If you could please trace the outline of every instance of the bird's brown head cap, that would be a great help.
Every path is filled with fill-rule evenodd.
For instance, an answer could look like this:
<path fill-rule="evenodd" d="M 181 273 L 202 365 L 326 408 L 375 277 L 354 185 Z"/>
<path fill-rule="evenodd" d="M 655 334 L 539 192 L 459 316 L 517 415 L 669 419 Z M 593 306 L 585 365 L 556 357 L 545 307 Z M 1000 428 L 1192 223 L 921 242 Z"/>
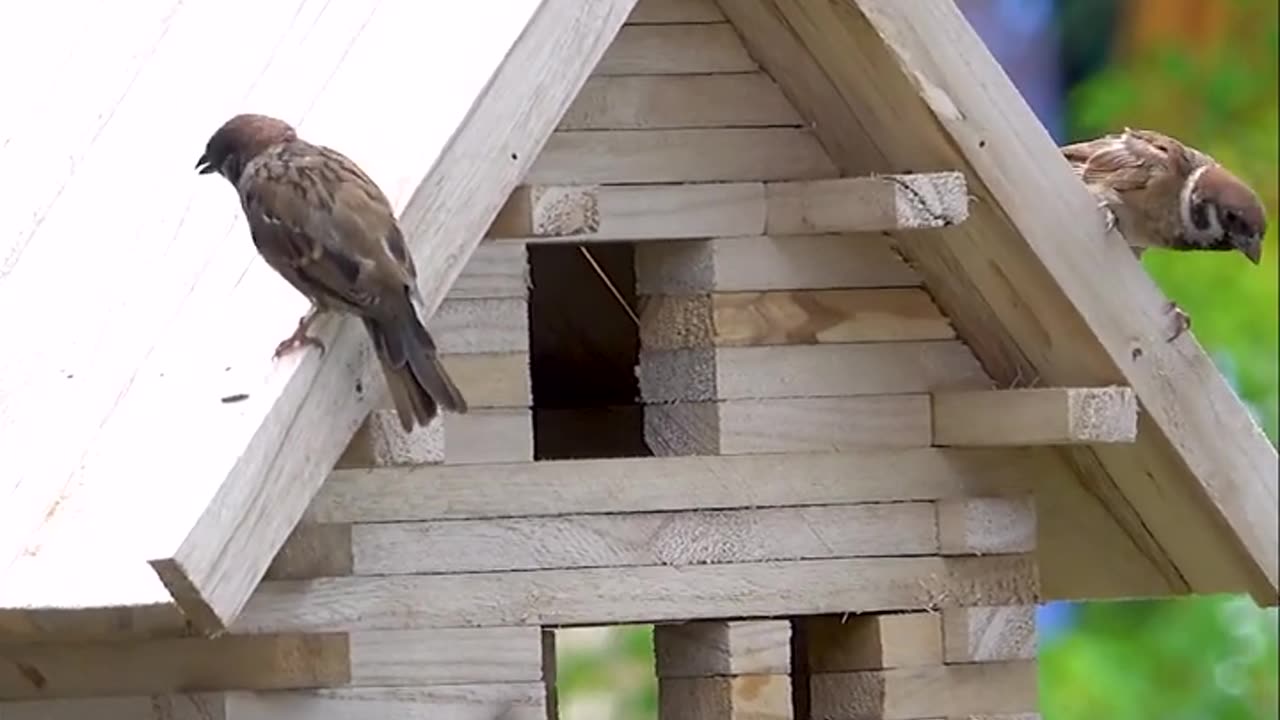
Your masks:
<path fill-rule="evenodd" d="M 205 150 L 195 166 L 199 174 L 220 173 L 234 185 L 238 182 L 241 173 L 248 162 L 270 146 L 295 139 L 297 135 L 293 127 L 283 120 L 260 114 L 239 114 L 226 121 L 207 141 Z"/>
<path fill-rule="evenodd" d="M 1266 211 L 1260 199 L 1250 186 L 1220 165 L 1215 164 L 1207 168 L 1198 179 L 1194 194 L 1201 205 L 1211 206 L 1221 230 L 1221 236 L 1215 249 L 1239 251 L 1255 264 L 1261 261 L 1262 243 L 1267 227 Z M 1193 217 L 1200 215 L 1193 212 Z"/>

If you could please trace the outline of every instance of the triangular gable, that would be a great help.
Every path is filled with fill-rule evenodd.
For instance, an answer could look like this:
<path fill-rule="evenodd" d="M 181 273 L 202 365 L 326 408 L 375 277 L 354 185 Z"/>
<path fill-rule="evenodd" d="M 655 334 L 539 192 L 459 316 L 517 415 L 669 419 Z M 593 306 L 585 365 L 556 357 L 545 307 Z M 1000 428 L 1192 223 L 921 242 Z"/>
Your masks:
<path fill-rule="evenodd" d="M 161 44 L 111 120 L 81 173 L 100 182 L 88 191 L 110 197 L 105 178 L 121 187 L 152 188 L 159 177 L 168 194 L 149 195 L 143 214 L 159 212 L 156 204 L 190 209 L 161 244 L 197 244 L 211 254 L 228 242 L 236 248 L 202 273 L 193 265 L 193 293 L 154 278 L 148 302 L 183 309 L 171 319 L 177 331 L 135 327 L 106 358 L 123 364 L 101 379 L 114 403 L 82 409 L 100 414 L 70 439 L 37 419 L 28 426 L 30 449 L 18 454 L 13 498 L 0 524 L 0 627 L 52 630 L 73 635 L 115 625 L 126 607 L 135 632 L 177 631 L 186 623 L 203 632 L 220 632 L 234 618 L 373 402 L 366 388 L 370 361 L 357 323 L 327 323 L 321 332 L 329 350 L 270 363 L 269 348 L 305 308 L 305 302 L 257 262 L 241 223 L 227 238 L 234 200 L 225 188 L 182 185 L 207 134 L 230 113 L 250 108 L 296 121 L 302 135 L 348 152 L 386 187 L 412 243 L 428 308 L 434 310 L 454 283 L 491 221 L 630 12 L 636 0 L 527 0 L 505 4 L 496 21 L 489 7 L 394 0 L 371 12 L 364 3 L 329 3 L 317 18 L 299 18 L 291 10 L 262 19 L 260 35 L 244 36 L 240 19 L 258 10 L 212 2 L 186 4 L 165 22 L 182 30 Z M 48 439 L 58 439 L 60 456 L 83 461 L 52 473 L 38 456 Z M 245 38 L 235 57 L 262 58 L 262 64 L 210 64 L 212 58 L 225 58 L 227 37 Z M 32 243 L 66 249 L 68 238 L 43 228 L 67 229 L 57 221 L 41 226 Z M 15 277 L 36 286 L 37 258 L 20 257 Z M 135 144 L 160 118 L 173 132 Z M 131 257 L 116 279 L 137 276 L 139 259 Z M 222 18 L 235 33 L 211 30 L 211 18 Z M 14 346 L 36 346 L 41 337 L 19 335 Z M 99 244 L 104 227 L 99 222 L 84 242 Z M 74 206 L 57 209 L 63 217 L 87 214 Z M 26 413 L 21 394 L 5 410 Z M 175 102 L 189 109 L 179 119 L 169 116 Z M 6 442 L 21 443 L 26 436 L 6 432 Z M 163 262 L 163 248 L 143 258 Z M 45 281 L 43 293 L 66 290 Z"/>
<path fill-rule="evenodd" d="M 1065 450 L 1091 492 L 1103 499 L 1137 544 L 1179 586 L 1194 592 L 1251 592 L 1258 601 L 1274 605 L 1277 598 L 1277 453 L 1190 334 L 1166 344 L 1165 299 L 1118 237 L 1104 237 L 1093 203 L 1072 175 L 1046 132 L 954 4 L 867 0 L 853 2 L 722 0 L 721 4 L 754 55 L 809 120 L 845 174 L 963 169 L 975 200 L 968 221 L 933 238 L 900 237 L 899 242 L 988 370 L 1004 383 L 1033 380 L 1049 386 L 1121 384 L 1132 386 L 1143 404 L 1137 443 Z"/>

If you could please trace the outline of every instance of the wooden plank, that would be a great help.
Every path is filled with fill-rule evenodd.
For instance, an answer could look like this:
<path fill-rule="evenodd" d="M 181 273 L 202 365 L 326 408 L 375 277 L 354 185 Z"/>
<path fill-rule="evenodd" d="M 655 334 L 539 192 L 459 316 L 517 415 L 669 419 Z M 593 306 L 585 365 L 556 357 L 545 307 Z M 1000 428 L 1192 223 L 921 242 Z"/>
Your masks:
<path fill-rule="evenodd" d="M 1037 533 L 1034 499 L 1030 495 L 1023 497 L 978 497 L 941 499 L 937 504 L 939 539 L 942 553 L 949 555 L 1011 553 L 1030 552 L 1034 550 Z"/>
<path fill-rule="evenodd" d="M 341 718 L 345 720 L 475 720 L 493 718 L 505 720 L 547 720 L 545 691 L 541 682 L 518 683 L 467 684 L 397 688 L 362 688 L 239 694 L 231 697 L 227 720 L 314 720 L 318 718 Z"/>
<path fill-rule="evenodd" d="M 932 503 L 914 502 L 777 508 L 586 515 L 345 525 L 351 548 L 337 554 L 354 558 L 349 571 L 336 563 L 311 576 L 292 571 L 286 576 L 296 578 L 351 574 L 367 576 L 512 571 L 550 569 L 746 563 L 783 560 L 938 554 L 938 528 Z M 298 542 L 314 545 L 315 539 L 304 534 Z"/>
<path fill-rule="evenodd" d="M 928 666 L 943 663 L 943 635 L 940 615 L 931 611 L 902 613 L 854 615 L 826 615 L 800 619 L 804 635 L 808 671 L 813 674 Z"/>
<path fill-rule="evenodd" d="M 931 444 L 930 417 L 928 395 L 900 394 L 825 398 L 782 398 L 709 402 L 683 402 L 645 405 L 645 439 L 655 455 L 719 454 L 732 455 L 754 455 L 774 453 L 841 452 L 869 449 L 925 447 Z"/>
<path fill-rule="evenodd" d="M 444 432 L 444 423 L 440 416 L 426 426 L 416 426 L 408 432 L 404 430 L 396 411 L 388 408 L 376 408 L 368 415 L 336 463 L 334 467 L 363 467 L 409 465 L 443 462 L 446 454 Z"/>
<path fill-rule="evenodd" d="M 236 716 L 229 713 L 229 693 L 206 693 L 170 695 L 25 701 L 0 704 L 4 720 L 82 720 L 87 717 L 96 720 L 237 720 Z"/>
<path fill-rule="evenodd" d="M 988 388 L 991 383 L 966 346 L 958 341 L 912 342 L 758 346 L 642 351 L 638 382 L 646 402 L 696 401 L 812 397 L 837 397 Z"/>
<path fill-rule="evenodd" d="M 28 608 L 96 612 L 95 608 L 166 603 L 173 592 L 198 628 L 215 631 L 234 617 L 370 406 L 370 398 L 351 391 L 370 366 L 359 322 L 328 322 L 318 328 L 329 352 L 297 354 L 272 366 L 268 349 L 306 304 L 257 259 L 249 242 L 211 266 L 205 256 L 226 250 L 225 234 L 236 216 L 232 194 L 209 190 L 207 200 L 175 199 L 171 206 L 189 208 L 186 215 L 163 216 L 167 227 L 120 223 L 169 247 L 192 247 L 191 273 L 157 275 L 166 285 L 138 284 L 132 297 L 182 321 L 112 306 L 107 311 L 138 322 L 131 336 L 112 323 L 115 350 L 105 355 L 51 350 L 93 363 L 97 394 L 77 393 L 77 430 L 52 433 L 36 418 L 48 416 L 49 389 L 24 373 L 4 374 L 22 381 L 45 410 L 31 413 L 9 392 L 4 417 L 25 417 L 22 431 L 0 433 L 22 446 L 25 437 L 57 437 L 61 457 L 75 458 L 66 468 L 51 469 L 42 442 L 29 443 L 38 452 L 42 498 L 13 509 L 0 525 L 23 529 L 14 539 L 26 541 L 33 515 L 47 520 L 22 557 L 5 574 L 0 606 L 24 615 Z M 331 3 L 323 24 L 301 22 L 289 37 L 281 30 L 297 20 L 295 7 L 280 9 L 281 26 L 267 23 L 257 40 L 245 39 L 245 65 L 227 71 L 169 126 L 185 130 L 148 143 L 169 159 L 191 144 L 190 128 L 212 122 L 249 98 L 279 98 L 261 108 L 296 120 L 307 114 L 299 132 L 350 152 L 393 198 L 417 259 L 428 313 L 434 312 L 505 199 L 635 3 L 631 0 L 589 3 L 544 0 L 525 2 L 496 22 L 470 5 L 453 7 L 443 23 L 439 6 L 397 1 L 371 10 L 363 3 Z M 152 128 L 154 99 L 171 98 L 182 74 L 170 70 L 205 55 L 228 9 L 222 3 L 201 3 L 181 9 L 184 30 L 167 33 L 164 46 L 113 118 L 114 131 L 99 136 L 100 150 L 76 170 L 81 179 L 64 193 L 65 219 L 119 217 L 85 208 L 92 197 L 113 203 L 100 186 L 120 182 L 119 167 L 155 176 L 159 166 L 119 158 L 135 153 L 138 128 Z M 387 109 L 391 124 L 372 134 L 345 111 L 374 92 L 367 79 L 409 66 L 426 67 L 458 59 L 456 38 L 466 39 L 466 72 L 448 95 L 401 94 Z M 26 293 L 30 281 L 47 287 L 47 266 L 23 262 L 22 278 L 11 274 L 5 289 Z M 312 42 L 262 75 L 267 55 L 305 37 Z M 84 235 L 46 217 L 39 233 L 57 237 Z M 230 386 L 250 397 L 239 404 L 212 403 Z M 475 154 L 501 136 L 510 152 Z M 50 503 L 75 472 L 66 498 L 50 515 Z M 166 509 L 138 523 L 139 507 Z M 174 241 L 178 227 L 206 237 Z M 178 303 L 207 264 L 187 304 Z M 173 467 L 184 467 L 182 483 L 169 482 Z M 149 559 L 165 586 L 141 563 Z M 0 557 L 14 558 L 7 540 Z"/>
<path fill-rule="evenodd" d="M 928 174 L 801 181 L 606 186 L 584 185 L 525 185 L 514 192 L 488 232 L 489 238 L 511 238 L 526 242 L 565 242 L 663 240 L 761 234 L 854 233 L 932 227 L 937 223 L 962 222 L 966 198 L 962 177 L 955 173 Z"/>
<path fill-rule="evenodd" d="M 1035 561 L 1029 556 L 869 558 L 672 567 L 668 566 L 485 573 L 454 575 L 334 578 L 298 581 L 269 581 L 260 585 L 236 624 L 235 632 L 322 632 L 338 628 L 348 631 L 381 629 L 547 625 L 589 625 L 844 612 L 906 610 L 963 605 L 1027 604 L 1037 601 Z"/>
<path fill-rule="evenodd" d="M 663 720 L 793 720 L 791 678 L 785 674 L 767 675 L 744 675 L 725 677 L 658 678 L 658 713 Z"/>
<path fill-rule="evenodd" d="M 531 627 L 493 627 L 483 628 L 431 629 L 357 632 L 350 635 L 351 681 L 352 686 L 381 687 L 403 687 L 500 683 L 528 683 L 542 681 L 543 667 L 541 630 Z"/>
<path fill-rule="evenodd" d="M 499 462 L 533 461 L 532 412 L 526 408 L 473 409 L 465 415 L 444 415 L 445 446 L 444 463 L 454 465 Z"/>
<path fill-rule="evenodd" d="M 1251 592 L 1261 603 L 1276 603 L 1280 556 L 1277 544 L 1276 452 L 1191 335 L 1166 343 L 1165 299 L 1118 239 L 1077 219 L 1097 215 L 1091 199 L 1060 160 L 1059 150 L 953 5 L 870 1 L 836 5 L 813 2 L 758 5 L 730 0 L 721 3 L 758 58 L 771 57 L 763 62 L 804 115 L 815 121 L 826 146 L 846 173 L 968 166 L 971 192 L 979 199 L 968 222 L 949 232 L 946 244 L 901 240 L 944 307 L 996 377 L 1004 383 L 1019 375 L 1062 386 L 1127 385 L 1145 405 L 1135 447 L 1100 446 L 1070 453 L 1093 475 L 1085 479 L 1139 544 L 1160 548 L 1196 592 Z M 813 51 L 815 59 L 796 56 L 796 36 Z M 1172 390 L 1196 387 L 1194 394 Z"/>
<path fill-rule="evenodd" d="M 710 22 L 724 22 L 724 17 L 714 0 L 640 0 L 627 18 L 627 25 Z"/>
<path fill-rule="evenodd" d="M 315 577 L 351 575 L 354 567 L 351 525 L 346 523 L 318 523 L 304 522 L 294 529 L 269 567 L 264 579 L 302 579 Z"/>
<path fill-rule="evenodd" d="M 532 406 L 530 366 L 529 354 L 525 351 L 444 355 L 440 359 L 472 408 L 526 408 Z"/>
<path fill-rule="evenodd" d="M 626 130 L 690 128 L 803 126 L 803 121 L 770 77 L 762 71 L 697 75 L 663 75 L 599 76 L 590 78 L 557 126 L 558 130 Z"/>
<path fill-rule="evenodd" d="M 528 301 L 522 297 L 445 300 L 428 323 L 428 328 L 436 339 L 438 349 L 443 354 L 507 353 L 517 352 L 528 353 L 529 347 Z"/>
<path fill-rule="evenodd" d="M 1043 468 L 1043 450 L 947 450 L 925 448 L 905 450 L 872 449 L 849 453 L 822 452 L 739 457 L 632 458 L 504 463 L 333 472 L 307 513 L 311 523 L 368 523 L 613 513 L 703 510 L 902 501 L 928 501 L 948 497 L 1026 492 Z M 789 483 L 777 483 L 777 477 L 792 477 Z"/>
<path fill-rule="evenodd" d="M 955 340 L 955 331 L 924 289 L 910 288 L 861 289 L 707 293 L 695 295 L 642 296 L 639 313 L 641 341 L 646 349 L 657 350 L 710 346 L 716 347 L 944 340 Z"/>
<path fill-rule="evenodd" d="M 726 73 L 747 72 L 756 70 L 757 66 L 743 47 L 741 40 L 729 23 L 698 24 L 628 25 L 623 27 L 593 71 L 595 76 Z"/>
<path fill-rule="evenodd" d="M 946 663 L 992 662 L 1036 659 L 1036 608 L 1032 606 L 1003 606 L 993 607 L 947 608 L 942 612 L 942 621 L 945 659 Z"/>
<path fill-rule="evenodd" d="M 517 242 L 502 243 L 480 243 L 454 284 L 447 293 L 446 301 L 476 298 L 527 298 L 529 287 L 529 269 L 526 248 Z"/>
<path fill-rule="evenodd" d="M 524 183 L 550 185 L 718 182 L 819 179 L 836 177 L 837 172 L 810 131 L 796 128 L 716 128 L 709 129 L 594 131 L 557 131 L 550 138 L 524 179 Z"/>
<path fill-rule="evenodd" d="M 743 291 L 920 286 L 921 280 L 897 253 L 889 239 L 879 235 L 829 235 L 757 236 L 640 244 L 635 247 L 638 292 L 642 294 L 686 294 L 718 291 Z"/>
<path fill-rule="evenodd" d="M 707 621 L 655 626 L 654 633 L 655 668 L 659 679 L 752 675 L 787 675 L 791 668 L 791 623 L 786 620 L 747 620 L 743 621 Z"/>
<path fill-rule="evenodd" d="M 1132 389 L 1124 387 L 1102 387 L 1098 388 L 1046 388 L 934 393 L 933 403 L 935 444 L 960 446 L 1066 445 L 1103 443 L 1133 443 L 1137 439 L 1138 403 Z"/>
<path fill-rule="evenodd" d="M 40 644 L 0 647 L 0 702 L 49 698 L 140 695 L 244 689 L 255 690 L 320 687 L 344 685 L 352 680 L 347 635 L 337 633 L 314 635 L 292 635 L 224 636 L 216 639 L 180 638 L 138 642 L 83 644 Z"/>
<path fill-rule="evenodd" d="M 1023 661 L 1004 663 L 983 663 L 902 668 L 845 673 L 824 673 L 811 676 L 812 711 L 814 720 L 842 720 L 846 718 L 875 718 L 879 720 L 908 720 L 1035 711 L 1038 704 L 1036 663 Z"/>

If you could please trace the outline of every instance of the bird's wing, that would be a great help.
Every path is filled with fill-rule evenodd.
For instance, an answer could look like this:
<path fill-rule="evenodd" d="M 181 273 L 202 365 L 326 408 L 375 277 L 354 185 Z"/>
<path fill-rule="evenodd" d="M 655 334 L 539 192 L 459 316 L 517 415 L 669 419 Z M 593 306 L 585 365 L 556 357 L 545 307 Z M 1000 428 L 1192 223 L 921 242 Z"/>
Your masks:
<path fill-rule="evenodd" d="M 1120 135 L 1109 135 L 1093 140 L 1068 145 L 1060 149 L 1064 156 L 1073 166 L 1080 178 L 1087 184 L 1102 182 L 1115 191 L 1137 190 L 1145 187 L 1155 169 L 1169 164 L 1169 157 L 1165 150 L 1153 144 L 1149 140 L 1130 131 Z"/>
<path fill-rule="evenodd" d="M 325 148 L 305 145 L 263 155 L 247 168 L 239 189 L 251 232 L 263 258 L 305 295 L 359 312 L 373 311 L 390 292 L 402 292 L 406 284 L 413 286 L 414 268 L 390 205 L 375 183 L 345 156 Z"/>

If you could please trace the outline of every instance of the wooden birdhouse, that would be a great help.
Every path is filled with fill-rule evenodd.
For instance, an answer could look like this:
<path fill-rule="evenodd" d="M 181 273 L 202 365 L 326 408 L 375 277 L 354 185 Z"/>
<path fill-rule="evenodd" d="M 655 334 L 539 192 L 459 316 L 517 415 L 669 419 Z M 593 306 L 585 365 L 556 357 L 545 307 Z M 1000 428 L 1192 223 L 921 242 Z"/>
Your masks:
<path fill-rule="evenodd" d="M 1265 605 L 1277 602 L 1277 455 L 1189 332 L 1169 343 L 1165 299 L 1100 215 L 1040 124 L 951 2 L 884 0 L 510 0 L 500 3 L 167 1 L 86 9 L 72 31 L 53 5 L 32 9 L 31 32 L 52 32 L 32 61 L 58 76 L 16 86 L 1 154 L 9 248 L 0 254 L 0 308 L 6 329 L 0 395 L 0 720 L 542 720 L 556 717 L 554 631 L 563 627 L 653 623 L 662 720 L 903 720 L 1037 717 L 1035 605 L 1045 600 L 1248 593 Z M 273 114 L 355 159 L 392 199 L 415 256 L 433 333 L 471 409 L 409 434 L 399 428 L 359 321 L 329 316 L 318 327 L 327 347 L 270 357 L 308 303 L 257 258 L 233 191 L 190 170 L 211 130 L 243 110 Z M 103 43 L 98 13 L 124 29 Z"/>

